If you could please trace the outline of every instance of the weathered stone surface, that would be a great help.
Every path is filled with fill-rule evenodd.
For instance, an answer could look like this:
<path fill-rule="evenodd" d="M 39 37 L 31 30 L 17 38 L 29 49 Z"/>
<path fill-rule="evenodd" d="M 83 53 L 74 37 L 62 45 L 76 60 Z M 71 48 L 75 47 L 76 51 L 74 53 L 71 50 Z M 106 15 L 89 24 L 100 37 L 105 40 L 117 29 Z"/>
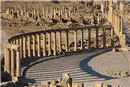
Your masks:
<path fill-rule="evenodd" d="M 84 87 L 84 84 L 82 83 L 72 83 L 72 87 Z"/>
<path fill-rule="evenodd" d="M 96 82 L 95 83 L 95 87 L 104 87 L 103 84 L 104 83 Z"/>
<path fill-rule="evenodd" d="M 42 82 L 42 84 L 41 82 L 42 86 L 49 86 L 50 84 L 50 82 Z"/>
<path fill-rule="evenodd" d="M 62 79 L 63 78 L 57 78 L 58 83 L 61 83 Z"/>
<path fill-rule="evenodd" d="M 56 84 L 58 82 L 55 80 L 50 80 L 51 84 Z"/>
<path fill-rule="evenodd" d="M 120 37 L 120 45 L 123 47 L 127 46 L 126 45 L 126 35 L 124 33 L 123 36 Z"/>
<path fill-rule="evenodd" d="M 121 77 L 128 77 L 128 72 L 124 71 L 121 73 Z"/>

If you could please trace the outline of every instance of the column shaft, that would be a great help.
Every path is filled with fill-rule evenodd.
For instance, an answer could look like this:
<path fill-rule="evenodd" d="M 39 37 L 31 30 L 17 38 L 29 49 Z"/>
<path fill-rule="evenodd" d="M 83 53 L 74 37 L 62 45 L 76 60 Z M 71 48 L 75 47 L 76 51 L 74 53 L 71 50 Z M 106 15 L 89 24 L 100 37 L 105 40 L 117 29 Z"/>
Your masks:
<path fill-rule="evenodd" d="M 16 44 L 19 44 L 19 38 L 16 38 Z"/>
<path fill-rule="evenodd" d="M 11 56 L 10 51 L 11 50 L 7 49 L 7 61 L 6 59 L 7 63 L 7 73 L 9 73 L 10 75 L 11 71 L 11 61 L 10 63 L 11 60 Z"/>
<path fill-rule="evenodd" d="M 120 37 L 121 27 L 121 17 L 119 15 L 118 20 L 118 33 Z"/>
<path fill-rule="evenodd" d="M 68 51 L 68 31 L 66 31 L 65 39 L 66 51 L 67 53 Z"/>
<path fill-rule="evenodd" d="M 51 33 L 48 33 L 48 42 L 49 54 L 47 55 L 52 55 L 51 48 Z"/>
<path fill-rule="evenodd" d="M 23 58 L 23 39 L 24 38 L 20 37 L 20 58 Z"/>
<path fill-rule="evenodd" d="M 34 34 L 33 37 L 33 57 L 36 57 L 36 38 Z"/>
<path fill-rule="evenodd" d="M 21 52 L 17 51 L 17 60 L 16 58 L 17 64 L 17 76 L 21 76 L 21 66 L 20 57 L 20 53 Z"/>
<path fill-rule="evenodd" d="M 114 34 L 114 30 L 115 29 L 111 28 L 111 46 L 113 49 L 113 44 Z"/>
<path fill-rule="evenodd" d="M 61 41 L 61 32 L 59 32 L 59 52 L 63 51 L 62 50 Z"/>
<path fill-rule="evenodd" d="M 83 40 L 84 38 L 83 29 L 81 29 L 81 50 L 85 49 L 84 48 Z"/>
<path fill-rule="evenodd" d="M 4 59 L 5 57 L 4 64 L 4 72 L 7 71 L 7 50 L 5 46 L 4 51 Z"/>
<path fill-rule="evenodd" d="M 41 54 L 40 51 L 41 51 L 40 46 L 40 34 L 37 34 L 38 42 L 38 57 L 42 56 L 39 54 Z"/>
<path fill-rule="evenodd" d="M 121 27 L 120 36 L 124 35 L 123 34 L 123 19 L 121 19 Z"/>
<path fill-rule="evenodd" d="M 27 42 L 26 37 L 25 35 L 23 38 L 24 45 L 23 43 L 24 47 L 24 58 L 26 58 L 26 54 L 27 44 L 26 40 Z"/>
<path fill-rule="evenodd" d="M 11 72 L 12 80 L 15 75 L 15 61 L 14 50 L 12 48 L 11 53 Z"/>
<path fill-rule="evenodd" d="M 31 57 L 31 37 L 32 36 L 28 35 L 28 57 Z"/>
<path fill-rule="evenodd" d="M 105 48 L 106 44 L 106 34 L 105 36 L 106 29 L 104 27 L 103 32 L 103 48 Z"/>
<path fill-rule="evenodd" d="M 16 39 L 14 39 L 13 42 L 13 44 L 16 44 Z"/>
<path fill-rule="evenodd" d="M 74 33 L 74 51 L 77 51 L 77 30 L 75 30 Z"/>
<path fill-rule="evenodd" d="M 53 37 L 54 43 L 54 54 L 52 55 L 56 56 L 56 32 L 53 32 L 53 35 L 54 39 Z"/>
<path fill-rule="evenodd" d="M 43 56 L 46 56 L 46 33 L 43 33 Z"/>
<path fill-rule="evenodd" d="M 88 49 L 92 48 L 91 47 L 91 29 L 88 29 Z"/>
<path fill-rule="evenodd" d="M 98 29 L 96 29 L 96 48 L 98 48 Z"/>

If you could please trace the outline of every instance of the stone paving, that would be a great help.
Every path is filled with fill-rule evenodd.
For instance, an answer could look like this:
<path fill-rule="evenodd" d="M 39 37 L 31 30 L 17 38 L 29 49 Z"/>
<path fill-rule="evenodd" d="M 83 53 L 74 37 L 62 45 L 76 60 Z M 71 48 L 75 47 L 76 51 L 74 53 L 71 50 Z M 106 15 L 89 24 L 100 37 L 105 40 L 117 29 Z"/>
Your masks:
<path fill-rule="evenodd" d="M 74 53 L 65 57 L 59 57 L 45 61 L 41 61 L 47 59 L 51 58 L 53 57 L 41 58 L 36 61 L 40 60 L 41 62 L 35 64 L 27 69 L 24 73 L 25 73 L 24 76 L 26 80 L 27 81 L 34 84 L 39 84 L 44 81 L 48 81 L 52 79 L 57 79 L 58 77 L 62 77 L 62 74 L 65 73 L 69 73 L 72 78 L 73 78 L 73 82 L 77 82 L 79 83 L 81 82 L 85 84 L 85 87 L 94 87 L 94 82 L 101 82 L 108 83 L 112 85 L 121 85 L 124 87 L 129 87 L 129 77 L 121 78 L 115 78 L 112 76 L 112 72 L 119 71 L 128 71 L 129 69 L 129 63 L 126 57 L 128 57 L 129 53 L 127 52 L 116 52 L 116 53 L 109 51 L 97 51 L 99 52 L 85 53 Z M 126 56 L 123 55 L 125 54 Z"/>

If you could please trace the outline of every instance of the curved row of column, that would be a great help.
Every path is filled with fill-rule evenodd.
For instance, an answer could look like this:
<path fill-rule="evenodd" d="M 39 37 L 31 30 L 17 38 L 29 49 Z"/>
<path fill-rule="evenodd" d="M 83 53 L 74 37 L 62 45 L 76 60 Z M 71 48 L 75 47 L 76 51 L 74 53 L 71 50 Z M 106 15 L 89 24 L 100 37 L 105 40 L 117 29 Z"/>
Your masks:
<path fill-rule="evenodd" d="M 81 44 L 80 49 L 83 50 L 84 50 L 84 46 L 83 42 L 84 38 L 84 30 L 87 29 L 88 29 L 88 49 L 91 49 L 91 29 L 93 28 L 83 27 L 85 28 L 81 28 L 63 29 L 58 29 L 48 30 L 33 32 L 27 33 L 25 34 L 21 34 L 10 38 L 10 39 L 7 40 L 10 41 L 10 44 L 17 45 L 19 45 L 20 49 L 15 49 L 15 47 L 12 48 L 12 47 L 5 46 L 5 71 L 10 74 L 12 79 L 16 76 L 21 76 L 21 63 L 25 63 L 23 62 L 28 61 L 34 58 L 49 56 L 53 55 L 56 56 L 58 52 L 61 53 L 62 53 L 62 40 L 63 38 L 61 36 L 62 32 L 65 31 L 65 52 L 69 52 L 68 47 L 68 34 L 70 30 L 73 31 L 74 31 L 74 51 L 77 51 L 77 31 L 81 30 Z M 103 45 L 104 49 L 106 45 L 106 37 L 105 32 L 106 34 L 106 29 L 104 26 L 103 31 Z M 111 30 L 111 47 L 113 47 L 113 38 L 114 32 L 113 27 L 112 29 L 110 25 L 109 27 Z M 101 28 L 102 26 L 96 28 L 96 48 L 98 48 L 98 28 Z M 59 47 L 58 51 L 56 47 L 57 47 L 56 43 L 58 43 L 58 49 Z M 53 32 L 53 39 L 50 37 L 52 37 L 51 35 Z M 57 39 L 56 35 L 57 33 L 58 37 Z M 53 42 L 53 47 L 52 46 L 52 40 Z M 53 53 L 52 51 L 52 47 L 53 49 Z M 47 35 L 48 37 L 48 38 L 46 37 Z M 15 72 L 16 70 L 16 74 Z"/>
<path fill-rule="evenodd" d="M 113 26 L 115 30 L 115 32 L 119 37 L 123 35 L 123 18 L 122 20 L 121 16 L 119 16 L 117 12 L 114 13 L 113 11 L 112 15 L 112 19 L 113 17 L 112 22 Z"/>

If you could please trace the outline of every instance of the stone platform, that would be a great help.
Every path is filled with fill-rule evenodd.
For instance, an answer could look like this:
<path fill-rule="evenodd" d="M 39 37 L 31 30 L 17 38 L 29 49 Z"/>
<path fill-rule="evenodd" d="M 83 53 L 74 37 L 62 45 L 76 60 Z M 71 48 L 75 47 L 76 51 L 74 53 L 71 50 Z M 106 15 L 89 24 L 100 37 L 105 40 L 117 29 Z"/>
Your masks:
<path fill-rule="evenodd" d="M 129 81 L 130 77 L 119 78 L 115 78 L 112 74 L 113 72 L 120 71 L 129 71 L 129 62 L 127 61 L 127 57 L 129 57 L 129 53 L 127 52 L 117 52 L 105 51 L 101 51 L 99 52 L 85 53 L 87 52 L 75 53 L 67 54 L 67 56 L 65 57 L 60 56 L 52 57 L 46 57 L 37 59 L 34 64 L 24 71 L 24 75 L 23 76 L 25 80 L 31 83 L 39 85 L 44 81 L 48 81 L 53 79 L 57 79 L 58 77 L 62 77 L 63 72 L 64 73 L 66 73 L 70 74 L 71 78 L 73 78 L 73 82 L 82 83 L 84 83 L 85 87 L 94 87 L 94 82 L 101 82 L 112 85 L 120 85 L 124 87 L 129 87 Z"/>

